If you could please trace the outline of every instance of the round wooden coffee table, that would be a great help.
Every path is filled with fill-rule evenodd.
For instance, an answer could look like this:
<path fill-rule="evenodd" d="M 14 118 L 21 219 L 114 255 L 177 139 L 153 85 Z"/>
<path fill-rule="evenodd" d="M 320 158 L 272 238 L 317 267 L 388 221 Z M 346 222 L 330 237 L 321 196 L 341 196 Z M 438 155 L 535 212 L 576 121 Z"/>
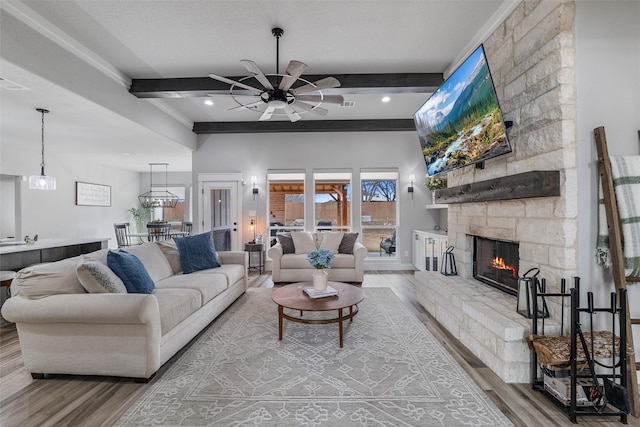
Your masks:
<path fill-rule="evenodd" d="M 357 304 L 364 300 L 364 291 L 360 288 L 343 282 L 328 282 L 328 286 L 338 290 L 338 295 L 314 299 L 308 296 L 303 290 L 304 286 L 312 286 L 312 282 L 300 282 L 284 286 L 273 291 L 272 299 L 278 306 L 279 340 L 283 338 L 283 318 L 294 322 L 310 324 L 320 324 L 339 323 L 339 340 L 340 348 L 343 348 L 343 321 L 348 319 L 352 320 L 359 310 Z M 303 315 L 304 311 L 332 311 L 337 310 L 337 316 L 325 319 L 305 319 Z M 284 308 L 300 311 L 300 317 L 293 316 L 284 312 Z M 343 311 L 348 308 L 348 315 Z"/>

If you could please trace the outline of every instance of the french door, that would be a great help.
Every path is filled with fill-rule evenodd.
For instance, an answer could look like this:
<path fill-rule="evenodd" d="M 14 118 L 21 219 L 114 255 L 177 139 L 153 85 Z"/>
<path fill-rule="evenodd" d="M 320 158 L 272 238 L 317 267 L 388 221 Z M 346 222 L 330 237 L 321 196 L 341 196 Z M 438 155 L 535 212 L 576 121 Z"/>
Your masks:
<path fill-rule="evenodd" d="M 199 196 L 202 215 L 200 219 L 200 223 L 204 232 L 212 230 L 214 238 L 215 248 L 220 251 L 231 250 L 242 250 L 240 241 L 242 235 L 240 225 L 241 199 L 239 195 L 240 182 L 236 180 L 224 180 L 230 176 L 216 176 L 216 174 L 204 174 L 198 177 L 199 183 Z"/>

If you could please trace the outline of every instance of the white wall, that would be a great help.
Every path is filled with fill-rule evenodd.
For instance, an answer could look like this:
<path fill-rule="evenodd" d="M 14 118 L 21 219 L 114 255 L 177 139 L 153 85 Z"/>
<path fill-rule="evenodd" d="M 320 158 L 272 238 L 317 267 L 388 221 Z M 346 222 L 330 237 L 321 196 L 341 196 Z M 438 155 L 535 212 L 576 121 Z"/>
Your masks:
<path fill-rule="evenodd" d="M 113 223 L 130 221 L 130 215 L 126 210 L 139 204 L 137 197 L 140 192 L 140 173 L 100 165 L 88 159 L 68 154 L 57 153 L 51 150 L 47 154 L 46 174 L 55 177 L 57 181 L 57 189 L 52 191 L 29 190 L 27 181 L 21 182 L 21 206 L 22 234 L 32 236 L 38 234 L 39 238 L 74 237 L 107 237 L 111 239 L 109 247 L 117 247 L 113 229 Z M 26 149 L 18 151 L 3 146 L 0 167 L 3 174 L 27 176 L 39 173 L 39 151 Z M 75 185 L 76 181 L 110 185 L 112 198 L 111 207 L 75 206 Z"/>
<path fill-rule="evenodd" d="M 412 264 L 411 253 L 411 230 L 416 228 L 430 230 L 435 224 L 432 216 L 428 215 L 425 208 L 432 195 L 423 186 L 426 171 L 417 136 L 414 132 L 354 132 L 350 133 L 302 133 L 203 135 L 199 136 L 198 150 L 193 154 L 193 172 L 195 177 L 198 173 L 242 173 L 247 183 L 252 175 L 258 176 L 259 199 L 257 206 L 253 199 L 250 184 L 245 187 L 243 203 L 243 216 L 247 219 L 249 210 L 258 210 L 258 225 L 264 227 L 266 216 L 265 194 L 266 176 L 268 169 L 305 169 L 308 174 L 315 169 L 350 169 L 355 176 L 364 168 L 398 168 L 400 176 L 398 192 L 401 212 L 400 223 L 401 229 L 398 239 L 398 253 L 402 264 L 408 267 Z M 413 200 L 407 191 L 408 178 L 411 173 L 416 175 L 417 181 Z M 243 241 L 249 241 L 253 237 L 248 230 L 244 230 Z M 197 221 L 198 208 L 194 208 L 194 221 Z M 265 235 L 264 228 L 257 233 Z"/>
<path fill-rule="evenodd" d="M 15 207 L 16 193 L 15 189 L 16 185 L 16 177 L 10 176 L 0 175 L 0 238 L 15 237 L 16 230 L 15 213 Z"/>
<path fill-rule="evenodd" d="M 606 301 L 606 294 L 614 289 L 611 273 L 595 263 L 595 248 L 597 228 L 597 158 L 593 133 L 593 129 L 599 126 L 605 127 L 610 155 L 637 155 L 640 151 L 638 133 L 640 122 L 640 2 L 628 1 L 576 1 L 576 65 L 577 99 L 578 179 L 580 188 L 579 211 L 579 247 L 584 249 L 579 252 L 579 275 L 587 280 L 582 281 L 588 290 L 593 290 L 600 299 Z M 640 284 L 630 286 L 630 298 L 632 315 L 640 318 Z"/>

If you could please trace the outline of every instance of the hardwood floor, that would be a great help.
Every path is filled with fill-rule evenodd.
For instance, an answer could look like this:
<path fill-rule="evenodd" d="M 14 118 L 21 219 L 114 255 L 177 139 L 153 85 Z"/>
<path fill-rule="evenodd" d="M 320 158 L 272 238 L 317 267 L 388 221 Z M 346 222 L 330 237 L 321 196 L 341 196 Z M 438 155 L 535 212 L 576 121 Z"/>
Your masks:
<path fill-rule="evenodd" d="M 132 379 L 109 377 L 87 377 L 68 375 L 51 375 L 43 380 L 32 380 L 30 375 L 24 370 L 16 329 L 12 323 L 1 320 L 0 327 L 0 427 L 57 426 L 111 426 L 131 404 L 153 384 L 153 379 L 147 384 L 135 383 Z M 561 411 L 540 393 L 532 390 L 527 384 L 505 384 L 488 368 L 435 321 L 415 300 L 415 285 L 412 272 L 367 271 L 363 287 L 391 287 L 399 297 L 426 326 L 455 359 L 516 426 L 568 426 L 573 425 Z M 608 426 L 621 425 L 616 419 L 602 417 L 578 417 L 579 424 L 589 426 Z M 250 276 L 250 287 L 274 287 L 270 274 L 259 275 L 255 273 Z M 156 377 L 161 376 L 185 348 L 161 368 Z M 640 419 L 629 416 L 629 425 L 640 426 Z"/>

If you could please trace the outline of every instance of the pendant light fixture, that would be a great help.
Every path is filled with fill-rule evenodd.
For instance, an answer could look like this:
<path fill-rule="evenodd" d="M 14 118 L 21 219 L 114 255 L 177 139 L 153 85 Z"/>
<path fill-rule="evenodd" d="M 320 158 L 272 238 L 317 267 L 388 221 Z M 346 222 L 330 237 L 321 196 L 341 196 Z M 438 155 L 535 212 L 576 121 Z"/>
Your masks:
<path fill-rule="evenodd" d="M 138 196 L 140 204 L 144 207 L 156 208 L 161 207 L 166 207 L 175 208 L 180 197 L 166 190 L 166 188 L 168 181 L 168 163 L 149 163 L 150 169 L 150 191 L 142 194 Z M 165 165 L 165 190 L 163 191 L 153 190 L 153 167 Z"/>
<path fill-rule="evenodd" d="M 29 177 L 29 189 L 48 190 L 56 190 L 56 179 L 53 177 L 45 175 L 44 145 L 44 115 L 49 112 L 49 110 L 38 108 L 35 110 L 41 113 L 41 175 L 34 175 Z"/>

